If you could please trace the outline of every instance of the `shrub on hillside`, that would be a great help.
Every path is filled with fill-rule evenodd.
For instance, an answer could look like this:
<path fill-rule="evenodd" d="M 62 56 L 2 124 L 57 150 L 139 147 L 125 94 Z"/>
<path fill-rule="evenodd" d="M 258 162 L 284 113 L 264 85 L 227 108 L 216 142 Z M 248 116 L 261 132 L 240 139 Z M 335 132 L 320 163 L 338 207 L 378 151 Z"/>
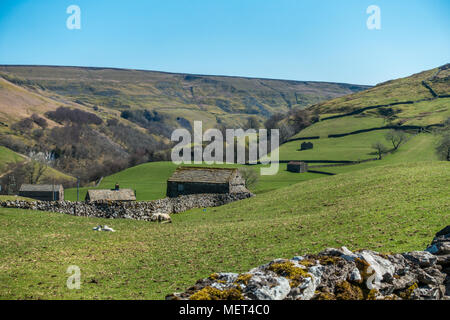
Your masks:
<path fill-rule="evenodd" d="M 441 139 L 436 148 L 436 152 L 438 155 L 440 160 L 449 161 L 450 161 L 450 132 L 445 134 L 444 134 Z"/>
<path fill-rule="evenodd" d="M 21 153 L 25 153 L 27 152 L 29 148 L 23 141 L 12 136 L 2 134 L 1 136 L 0 134 L 0 145 L 4 146 L 16 152 Z"/>
<path fill-rule="evenodd" d="M 121 112 L 121 117 L 139 125 L 140 126 L 148 130 L 149 133 L 157 135 L 161 135 L 166 137 L 170 137 L 172 132 L 174 128 L 165 122 L 167 121 L 166 116 L 155 111 L 143 110 L 125 110 Z"/>
<path fill-rule="evenodd" d="M 35 113 L 29 118 L 40 127 L 43 129 L 47 128 L 48 126 L 47 120 L 41 117 Z"/>
<path fill-rule="evenodd" d="M 244 179 L 246 188 L 250 188 L 254 186 L 255 186 L 259 179 L 259 176 L 257 172 L 253 169 L 249 167 L 242 167 L 244 168 L 240 168 L 239 171 L 243 179 Z"/>
<path fill-rule="evenodd" d="M 29 118 L 25 118 L 15 123 L 11 126 L 11 129 L 15 131 L 24 133 L 29 131 L 33 128 L 33 124 L 34 124 L 33 120 Z"/>
<path fill-rule="evenodd" d="M 61 124 L 66 123 L 81 124 L 79 125 L 86 124 L 91 124 L 98 125 L 102 124 L 102 119 L 92 113 L 77 109 L 73 109 L 65 107 L 60 107 L 56 110 L 47 112 L 46 115 L 49 118 Z"/>

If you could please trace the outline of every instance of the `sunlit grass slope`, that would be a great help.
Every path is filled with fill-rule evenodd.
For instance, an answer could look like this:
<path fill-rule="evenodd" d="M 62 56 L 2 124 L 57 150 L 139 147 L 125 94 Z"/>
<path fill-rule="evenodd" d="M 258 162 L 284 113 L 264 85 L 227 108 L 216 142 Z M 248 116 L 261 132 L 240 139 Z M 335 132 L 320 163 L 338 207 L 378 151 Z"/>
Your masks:
<path fill-rule="evenodd" d="M 449 222 L 450 163 L 441 162 L 421 162 L 374 168 L 308 181 L 221 207 L 194 210 L 173 216 L 173 224 L 160 224 L 141 221 L 88 218 L 52 213 L 0 209 L 0 299 L 162 299 L 166 294 L 185 289 L 197 280 L 215 272 L 243 272 L 276 258 L 317 252 L 327 247 L 347 246 L 352 250 L 364 248 L 385 252 L 400 252 L 424 249 L 435 233 Z M 81 268 L 81 290 L 70 290 L 66 288 L 67 268 L 75 264 Z M 97 224 L 107 224 L 116 229 L 115 233 L 91 231 Z"/>

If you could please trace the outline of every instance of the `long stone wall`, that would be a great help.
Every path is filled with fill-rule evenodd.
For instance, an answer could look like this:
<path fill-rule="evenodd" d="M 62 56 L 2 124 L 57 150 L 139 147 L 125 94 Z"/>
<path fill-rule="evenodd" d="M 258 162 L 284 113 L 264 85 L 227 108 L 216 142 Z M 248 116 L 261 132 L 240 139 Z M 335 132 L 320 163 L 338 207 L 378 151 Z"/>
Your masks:
<path fill-rule="evenodd" d="M 44 211 L 55 212 L 79 216 L 106 218 L 123 218 L 139 220 L 153 221 L 152 216 L 157 213 L 169 214 L 183 212 L 195 208 L 214 207 L 251 197 L 254 194 L 248 193 L 234 193 L 230 194 L 200 194 L 181 196 L 174 198 L 167 198 L 143 202 L 120 202 L 108 201 L 86 202 L 80 202 L 62 201 L 54 202 L 36 201 L 32 202 L 16 200 L 14 201 L 0 201 L 0 207 L 7 208 L 13 208 Z"/>

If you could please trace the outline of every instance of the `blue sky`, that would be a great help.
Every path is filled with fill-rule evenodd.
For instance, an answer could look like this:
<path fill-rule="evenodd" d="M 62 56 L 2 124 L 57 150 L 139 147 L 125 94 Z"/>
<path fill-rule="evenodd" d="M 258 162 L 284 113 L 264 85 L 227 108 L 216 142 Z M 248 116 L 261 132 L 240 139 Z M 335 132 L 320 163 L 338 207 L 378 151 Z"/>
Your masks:
<path fill-rule="evenodd" d="M 70 0 L 0 0 L 0 64 L 30 64 L 113 67 L 189 73 L 229 75 L 300 80 L 308 80 L 371 84 L 405 76 L 450 62 L 450 1 L 446 0 L 331 0 L 327 1 L 311 0 L 144 0 Z M 67 7 L 74 4 L 81 8 L 81 30 L 70 30 L 66 28 Z M 371 4 L 381 8 L 381 30 L 368 30 L 366 9 Z"/>

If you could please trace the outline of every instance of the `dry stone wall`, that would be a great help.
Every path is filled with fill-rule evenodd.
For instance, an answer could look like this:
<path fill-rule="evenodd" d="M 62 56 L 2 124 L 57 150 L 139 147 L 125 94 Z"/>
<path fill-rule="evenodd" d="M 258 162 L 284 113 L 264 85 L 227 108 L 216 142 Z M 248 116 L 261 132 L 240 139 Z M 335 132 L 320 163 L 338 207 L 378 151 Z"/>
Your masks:
<path fill-rule="evenodd" d="M 450 300 L 450 225 L 437 233 L 431 244 L 423 251 L 416 251 L 397 254 L 383 254 L 369 250 L 351 251 L 345 247 L 337 248 L 329 248 L 317 254 L 308 254 L 287 259 L 277 259 L 241 274 L 225 272 L 212 274 L 208 277 L 200 280 L 183 292 L 168 295 L 165 299 L 172 300 L 385 300 Z"/>
<path fill-rule="evenodd" d="M 106 218 L 125 218 L 139 220 L 153 221 L 154 214 L 159 213 L 168 214 L 184 212 L 190 209 L 197 208 L 214 207 L 251 197 L 254 194 L 248 193 L 233 193 L 231 194 L 200 194 L 181 196 L 174 198 L 167 198 L 143 202 L 120 202 L 108 201 L 82 202 L 60 201 L 56 202 L 36 201 L 32 202 L 16 200 L 14 201 L 4 201 L 0 202 L 0 207 L 45 211 L 61 213 L 79 216 Z"/>

